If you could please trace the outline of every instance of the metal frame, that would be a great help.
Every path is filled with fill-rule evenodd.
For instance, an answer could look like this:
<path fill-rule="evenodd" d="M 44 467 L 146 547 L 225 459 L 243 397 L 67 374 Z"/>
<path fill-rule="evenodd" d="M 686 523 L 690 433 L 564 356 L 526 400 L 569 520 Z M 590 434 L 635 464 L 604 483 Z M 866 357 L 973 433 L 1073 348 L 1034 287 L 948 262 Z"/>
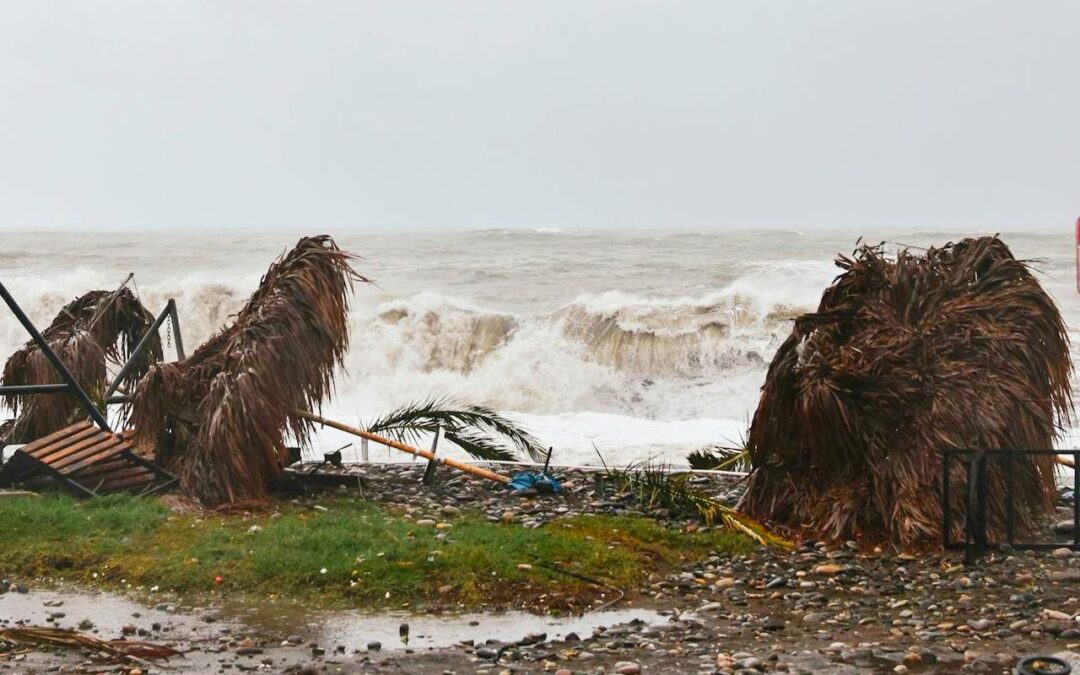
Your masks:
<path fill-rule="evenodd" d="M 70 371 L 30 320 L 4 285 L 0 281 L 0 296 L 65 382 L 56 384 L 0 386 L 0 395 L 53 394 L 70 394 L 75 396 L 79 404 L 100 429 L 111 434 L 115 434 L 108 422 L 105 413 L 97 407 L 86 392 L 78 383 Z M 166 318 L 171 318 L 178 358 L 183 359 L 184 353 L 175 300 L 169 299 L 165 308 L 142 338 L 131 355 L 107 390 L 104 398 L 106 404 L 127 401 L 127 396 L 112 396 L 119 384 L 148 346 L 152 335 L 156 333 Z M 133 452 L 127 451 L 122 455 L 133 462 L 152 470 L 156 477 L 165 481 L 155 489 L 174 483 L 177 479 L 157 465 Z M 42 463 L 43 467 L 56 478 L 81 494 L 97 496 L 93 491 L 64 476 Z"/>
<path fill-rule="evenodd" d="M 117 397 L 113 396 L 123 380 L 149 346 L 151 339 L 157 332 L 167 318 L 171 318 L 177 353 L 180 360 L 185 358 L 182 340 L 180 333 L 178 315 L 174 299 L 169 299 L 164 310 L 159 315 L 132 352 L 128 360 L 121 368 L 107 389 L 104 396 L 107 403 L 125 401 L 127 397 Z"/>
<path fill-rule="evenodd" d="M 944 449 L 943 453 L 942 472 L 942 530 L 944 548 L 953 550 L 964 549 L 969 561 L 1004 542 L 1017 550 L 1048 550 L 1066 547 L 1080 552 L 1080 470 L 1073 469 L 1073 525 L 1071 542 L 1017 542 L 1015 538 L 1015 510 L 1013 480 L 1013 464 L 1017 455 L 1032 456 L 1049 456 L 1070 455 L 1075 465 L 1080 465 L 1080 449 L 1056 450 L 1035 449 L 1001 450 Z M 988 542 L 986 528 L 986 502 L 987 498 L 986 463 L 988 458 L 996 458 L 1005 463 L 1006 489 L 1005 499 L 1006 519 L 1006 541 L 1002 542 Z M 950 494 L 950 476 L 953 458 L 966 459 L 965 542 L 955 542 L 951 540 L 952 518 Z"/>
<path fill-rule="evenodd" d="M 123 403 L 129 400 L 128 395 L 115 393 L 125 377 L 149 346 L 151 337 L 160 329 L 166 319 L 170 318 L 178 359 L 183 360 L 185 356 L 177 309 L 174 299 L 169 299 L 165 308 L 144 335 L 107 389 L 104 398 L 105 405 Z M 66 381 L 62 384 L 13 385 L 0 386 L 0 395 L 73 394 L 72 386 L 80 389 L 69 372 L 61 371 L 61 375 Z M 47 355 L 54 366 L 60 362 L 58 358 L 4 287 L 0 283 L 0 294 L 16 316 L 28 330 L 39 348 Z M 101 414 L 83 390 L 79 403 L 85 408 L 84 398 L 94 410 Z M 102 428 L 111 431 L 106 423 Z M 94 413 L 87 411 L 93 418 Z M 95 422 L 102 424 L 96 417 Z"/>
<path fill-rule="evenodd" d="M 111 433 L 112 431 L 103 413 L 96 407 L 87 394 L 79 385 L 64 363 L 51 348 L 3 284 L 0 282 L 0 295 L 13 313 L 30 335 L 38 347 L 46 356 L 65 382 L 63 390 L 50 389 L 36 392 L 13 392 L 17 393 L 70 393 L 78 399 L 79 403 L 98 426 L 103 430 Z M 0 387 L 0 393 L 8 393 L 4 389 Z M 40 387 L 50 387 L 50 385 L 36 385 Z"/>

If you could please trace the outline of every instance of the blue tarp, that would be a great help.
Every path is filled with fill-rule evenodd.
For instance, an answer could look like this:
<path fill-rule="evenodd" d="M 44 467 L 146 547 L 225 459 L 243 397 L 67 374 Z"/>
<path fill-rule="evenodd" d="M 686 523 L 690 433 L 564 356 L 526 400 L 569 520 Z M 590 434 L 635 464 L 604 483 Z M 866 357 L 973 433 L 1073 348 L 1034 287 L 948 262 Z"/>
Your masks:
<path fill-rule="evenodd" d="M 549 473 L 527 472 L 522 472 L 513 476 L 512 480 L 508 485 L 509 489 L 516 491 L 532 488 L 536 488 L 539 493 L 557 493 L 561 491 L 561 486 L 557 479 Z"/>

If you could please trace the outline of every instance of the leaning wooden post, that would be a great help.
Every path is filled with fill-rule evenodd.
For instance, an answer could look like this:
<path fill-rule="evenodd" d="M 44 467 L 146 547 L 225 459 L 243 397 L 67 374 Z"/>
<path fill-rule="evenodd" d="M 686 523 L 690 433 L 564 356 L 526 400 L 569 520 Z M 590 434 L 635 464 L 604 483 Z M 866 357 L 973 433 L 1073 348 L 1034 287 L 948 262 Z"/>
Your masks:
<path fill-rule="evenodd" d="M 443 425 L 439 424 L 435 432 L 432 442 L 430 451 L 432 456 L 429 460 L 422 479 L 423 485 L 431 485 L 435 483 L 438 461 L 435 456 L 437 451 L 438 444 L 443 431 Z"/>
<path fill-rule="evenodd" d="M 400 442 L 371 433 L 361 429 L 325 418 L 307 411 L 297 410 L 293 411 L 299 417 L 364 438 L 412 455 L 429 459 L 434 459 L 434 455 L 428 451 L 419 449 Z M 449 458 L 439 458 L 438 462 L 448 466 L 482 478 L 506 484 L 510 482 L 509 478 L 483 468 L 475 466 Z"/>

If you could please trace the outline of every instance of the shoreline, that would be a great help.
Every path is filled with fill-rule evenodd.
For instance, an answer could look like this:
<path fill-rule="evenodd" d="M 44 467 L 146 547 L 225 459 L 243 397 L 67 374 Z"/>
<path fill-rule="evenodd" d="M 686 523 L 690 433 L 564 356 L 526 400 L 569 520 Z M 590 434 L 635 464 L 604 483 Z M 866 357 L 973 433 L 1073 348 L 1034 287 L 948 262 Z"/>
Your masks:
<path fill-rule="evenodd" d="M 171 526 L 214 534 L 203 551 L 227 555 L 231 537 L 260 555 L 249 543 L 290 519 L 301 519 L 309 536 L 319 523 L 358 505 L 369 518 L 368 527 L 404 527 L 398 538 L 433 545 L 448 538 L 466 542 L 475 554 L 492 549 L 510 556 L 514 570 L 502 568 L 496 597 L 484 591 L 467 597 L 453 589 L 393 598 L 389 603 L 325 602 L 341 590 L 303 592 L 286 599 L 294 571 L 274 569 L 279 592 L 254 594 L 229 584 L 239 571 L 226 571 L 213 593 L 170 593 L 164 586 L 150 596 L 149 578 L 125 583 L 118 568 L 92 584 L 86 582 L 99 567 L 73 568 L 63 551 L 50 562 L 61 567 L 65 581 L 20 575 L 12 592 L 0 594 L 0 627 L 21 620 L 76 628 L 85 620 L 99 627 L 102 637 L 121 637 L 125 625 L 135 638 L 181 647 L 188 654 L 167 664 L 173 673 L 263 669 L 277 672 L 393 673 L 394 672 L 519 673 L 1005 673 L 1022 654 L 1080 652 L 1080 556 L 1064 549 L 1052 553 L 991 552 L 974 565 L 963 566 L 961 553 L 919 555 L 860 549 L 853 543 L 805 545 L 792 550 L 751 546 L 715 551 L 717 531 L 697 521 L 641 508 L 631 501 L 597 498 L 587 472 L 570 473 L 568 495 L 554 498 L 516 496 L 483 480 L 440 470 L 441 481 L 434 488 L 419 483 L 425 463 L 367 467 L 362 503 L 358 491 L 338 488 L 279 503 L 271 511 L 224 515 L 164 508 L 157 500 L 97 499 L 102 504 L 130 501 L 159 514 Z M 621 594 L 558 574 L 537 585 L 544 568 L 516 559 L 526 549 L 506 547 L 524 540 L 529 545 L 548 543 L 562 525 L 592 518 L 597 528 L 573 530 L 572 536 L 597 546 L 581 550 L 602 554 L 620 550 L 640 557 L 603 559 L 613 575 L 629 563 L 649 568 L 622 577 Z M 37 651 L 0 657 L 0 667 L 14 667 L 17 673 L 58 667 L 78 671 L 86 658 L 76 651 Z M 739 480 L 724 476 L 693 477 L 725 500 L 734 501 L 741 492 Z M 0 499 L 0 528 L 13 522 L 12 503 L 65 500 L 57 496 Z M 412 643 L 404 645 L 392 640 L 400 623 L 411 623 Z M 159 566 L 173 565 L 175 552 L 154 549 Z M 572 586 L 577 594 L 548 597 L 542 605 L 529 601 Z M 11 551 L 0 552 L 0 572 L 12 572 Z M 467 528 L 510 537 L 469 539 Z M 120 547 L 127 535 L 113 534 L 103 544 Z M 41 541 L 47 528 L 27 533 L 25 542 Z M 633 527 L 650 528 L 639 540 L 630 535 Z M 293 548 L 305 548 L 317 540 L 294 540 Z M 502 558 L 472 558 L 474 567 Z M 125 507 L 121 502 L 113 515 L 117 525 Z M 318 584 L 318 572 L 302 583 Z M 540 616 L 513 610 L 545 610 Z M 85 666 L 87 672 L 101 672 L 101 666 Z"/>

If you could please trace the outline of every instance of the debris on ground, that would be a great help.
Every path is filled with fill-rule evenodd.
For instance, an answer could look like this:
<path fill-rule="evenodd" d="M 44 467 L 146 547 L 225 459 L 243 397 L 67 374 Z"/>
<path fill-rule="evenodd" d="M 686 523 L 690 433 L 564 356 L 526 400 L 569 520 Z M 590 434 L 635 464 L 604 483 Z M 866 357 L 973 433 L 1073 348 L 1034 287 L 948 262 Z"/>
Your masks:
<path fill-rule="evenodd" d="M 80 649 L 95 655 L 115 660 L 148 661 L 166 660 L 181 653 L 170 647 L 146 642 L 121 639 L 115 640 L 106 640 L 84 633 L 62 628 L 29 626 L 0 628 L 0 642 L 6 642 L 16 649 L 27 647 L 56 647 Z"/>
<path fill-rule="evenodd" d="M 334 369 L 341 366 L 349 341 L 348 302 L 353 281 L 367 281 L 351 268 L 352 255 L 340 250 L 328 235 L 301 238 L 296 247 L 275 262 L 232 324 L 209 339 L 184 361 L 154 366 L 133 391 L 131 423 L 139 441 L 157 447 L 157 458 L 179 476 L 182 490 L 207 505 L 265 498 L 280 477 L 287 453 L 285 438 L 288 433 L 303 444 L 312 428 L 311 422 L 300 417 L 295 411 L 316 409 L 330 393 Z"/>
<path fill-rule="evenodd" d="M 753 467 L 743 507 L 747 515 L 815 539 L 881 541 L 908 547 L 939 544 L 943 538 L 942 451 L 948 448 L 968 450 L 1050 449 L 1072 410 L 1070 379 L 1072 368 L 1067 330 L 1059 311 L 1025 262 L 1017 260 L 997 236 L 963 240 L 917 254 L 905 249 L 888 258 L 882 246 L 861 246 L 852 257 L 837 259 L 843 272 L 823 294 L 818 311 L 800 316 L 770 365 L 747 443 Z M 985 528 L 995 539 L 1005 533 L 1007 481 L 1015 497 L 1015 526 L 1018 536 L 1031 531 L 1056 500 L 1054 457 L 1016 454 L 1006 462 L 987 462 L 988 509 Z M 951 492 L 952 539 L 962 541 L 965 518 L 963 490 Z M 963 486 L 967 466 L 960 460 L 950 466 L 950 481 Z"/>

